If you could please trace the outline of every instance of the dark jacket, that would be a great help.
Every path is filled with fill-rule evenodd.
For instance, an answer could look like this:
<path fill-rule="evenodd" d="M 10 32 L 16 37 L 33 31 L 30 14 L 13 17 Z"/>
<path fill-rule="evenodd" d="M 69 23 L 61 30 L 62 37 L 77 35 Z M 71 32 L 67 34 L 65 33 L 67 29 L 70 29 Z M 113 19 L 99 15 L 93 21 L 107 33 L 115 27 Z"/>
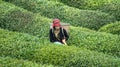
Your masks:
<path fill-rule="evenodd" d="M 58 35 L 59 37 L 59 39 L 57 39 L 53 31 L 55 30 L 51 29 L 50 28 L 49 34 L 50 42 L 57 42 L 55 41 L 60 42 L 62 43 L 62 40 L 65 38 L 67 41 L 69 37 L 67 31 L 65 29 L 61 28 L 60 27 L 60 31 Z"/>

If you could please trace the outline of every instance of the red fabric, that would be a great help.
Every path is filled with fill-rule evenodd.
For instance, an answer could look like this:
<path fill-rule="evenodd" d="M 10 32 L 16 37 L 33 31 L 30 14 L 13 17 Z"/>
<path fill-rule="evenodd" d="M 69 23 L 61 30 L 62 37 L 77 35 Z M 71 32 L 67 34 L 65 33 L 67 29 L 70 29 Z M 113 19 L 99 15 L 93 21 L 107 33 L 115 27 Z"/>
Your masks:
<path fill-rule="evenodd" d="M 54 19 L 53 22 L 53 26 L 60 26 L 60 20 L 58 19 Z"/>

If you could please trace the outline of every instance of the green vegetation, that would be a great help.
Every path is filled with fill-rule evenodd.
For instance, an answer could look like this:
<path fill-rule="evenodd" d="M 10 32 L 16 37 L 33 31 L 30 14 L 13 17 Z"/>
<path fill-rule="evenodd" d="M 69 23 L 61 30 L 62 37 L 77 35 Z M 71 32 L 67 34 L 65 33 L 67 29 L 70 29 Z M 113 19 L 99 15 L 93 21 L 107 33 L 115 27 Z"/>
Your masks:
<path fill-rule="evenodd" d="M 120 18 L 120 0 L 112 0 L 112 2 L 110 3 L 105 4 L 100 7 L 99 10 L 103 12 L 109 13 L 111 15 L 115 16 L 115 17 L 119 22 Z"/>
<path fill-rule="evenodd" d="M 111 22 L 112 22 L 116 21 L 114 17 L 107 14 L 99 11 L 83 10 L 78 10 L 80 9 L 70 7 L 58 2 L 43 0 L 28 0 L 30 1 L 26 0 L 14 0 L 16 1 L 12 0 L 14 1 L 8 1 L 12 3 L 13 3 L 18 6 L 26 9 L 35 13 L 39 13 L 44 16 L 51 18 L 58 18 L 64 22 L 69 23 L 74 26 L 79 26 L 86 27 L 88 28 L 97 30 L 102 26 Z"/>
<path fill-rule="evenodd" d="M 24 56 L 25 59 L 27 55 L 22 54 L 19 53 L 24 53 L 24 50 L 28 51 L 26 50 L 30 49 L 30 51 L 35 50 L 32 48 L 40 48 L 41 45 L 44 45 L 50 43 L 47 41 L 46 40 L 44 44 L 44 39 L 39 39 L 38 37 L 27 35 L 29 34 L 24 34 L 15 32 L 11 32 L 6 30 L 0 29 L 0 35 L 1 33 L 0 38 L 0 48 L 1 46 L 0 51 L 0 56 L 5 56 L 3 55 L 7 56 L 11 55 L 11 57 L 14 57 L 21 58 L 21 55 L 25 55 Z M 31 53 L 28 53 L 29 56 Z"/>
<path fill-rule="evenodd" d="M 3 2 L 4 3 L 0 4 L 0 16 L 1 14 L 0 19 L 0 27 L 6 29 L 12 30 L 13 31 L 17 31 L 25 33 L 30 33 L 28 34 L 34 35 L 40 37 L 44 37 L 48 35 L 48 33 L 47 33 L 49 30 L 49 24 L 51 21 L 52 20 L 45 17 L 41 16 L 38 14 L 34 14 L 31 12 L 25 10 L 21 8 L 15 6 L 11 4 Z"/>
<path fill-rule="evenodd" d="M 49 26 L 50 20 L 50 19 L 42 17 L 40 17 L 37 15 L 34 16 L 34 14 L 30 12 L 26 11 L 26 13 L 24 9 L 21 9 L 10 4 L 11 5 L 7 5 L 7 3 L 2 3 L 1 5 L 5 7 L 5 6 L 9 8 L 7 10 L 5 9 L 4 8 L 0 9 L 4 12 L 1 12 L 2 16 L 3 15 L 1 22 L 2 20 L 1 24 L 2 22 L 1 26 L 2 25 L 1 27 L 6 29 L 6 28 L 10 30 L 23 32 L 31 34 L 36 36 L 41 37 L 42 41 L 46 42 L 46 37 L 48 37 Z M 101 51 L 105 53 L 112 53 L 112 55 L 116 55 L 120 57 L 119 50 L 120 50 L 119 41 L 119 37 L 117 36 L 113 36 L 106 34 L 99 33 L 93 32 L 88 33 L 86 32 L 82 32 L 82 31 L 78 29 L 80 28 L 75 29 L 77 28 L 73 29 L 72 30 L 74 31 L 70 31 L 70 37 L 73 39 L 70 39 L 70 43 L 68 44 L 72 45 L 71 44 L 76 46 L 76 45 L 80 47 L 82 47 L 83 46 L 93 50 Z M 30 16 L 26 18 L 27 15 L 31 15 Z M 25 23 L 24 19 L 25 20 L 28 19 Z M 5 13 L 4 9 L 5 10 L 7 11 Z M 108 44 L 109 42 L 109 46 L 107 46 Z M 6 20 L 10 19 L 9 20 L 9 21 Z M 25 15 L 25 18 L 22 17 L 24 17 Z M 27 12 L 28 14 L 26 14 Z M 19 18 L 16 18 L 17 17 Z M 4 22 L 5 21 L 7 22 Z M 74 33 L 75 32 L 77 33 Z"/>
<path fill-rule="evenodd" d="M 51 64 L 57 66 L 57 65 L 62 66 L 68 66 L 66 67 L 72 66 L 76 66 L 74 67 L 81 66 L 119 66 L 120 59 L 116 57 L 117 58 L 115 58 L 111 56 L 106 55 L 102 53 L 99 53 L 94 51 L 90 51 L 82 48 L 78 48 L 73 46 L 68 46 L 50 45 L 50 42 L 49 44 L 48 42 L 49 45 L 40 45 L 39 39 L 38 39 L 35 37 L 27 35 L 28 34 L 17 33 L 4 30 L 1 29 L 0 32 L 1 33 L 0 40 L 0 48 L 1 46 L 0 52 L 0 56 L 9 56 L 13 58 L 17 58 L 27 60 L 34 62 L 40 63 L 43 64 Z M 20 38 L 18 39 L 15 38 Z M 24 42 L 23 40 L 24 38 Z M 19 37 L 16 37 L 17 36 Z"/>
<path fill-rule="evenodd" d="M 58 1 L 63 3 L 72 7 L 75 7 L 81 9 L 95 9 L 95 10 L 100 8 L 98 7 L 100 7 L 105 4 L 110 3 L 113 1 L 111 0 L 74 0 L 76 1 L 71 0 L 67 1 L 68 0 L 51 0 L 54 1 Z"/>
<path fill-rule="evenodd" d="M 100 32 L 105 32 L 109 33 L 116 34 L 120 35 L 120 22 L 118 22 L 114 23 L 108 24 L 104 26 L 99 29 Z"/>
<path fill-rule="evenodd" d="M 52 65 L 47 65 L 37 64 L 37 63 L 25 60 L 21 60 L 15 59 L 8 57 L 0 57 L 0 67 L 56 67 Z"/>
<path fill-rule="evenodd" d="M 98 32 L 86 30 L 84 32 L 83 28 L 82 31 L 80 28 L 76 27 L 71 27 L 70 33 L 71 31 L 70 35 L 69 44 L 72 45 L 85 48 L 92 50 L 93 50 L 106 53 L 112 55 L 114 55 L 120 57 L 120 36 L 116 35 L 113 35 L 111 34 Z"/>
<path fill-rule="evenodd" d="M 120 7 L 120 1 L 118 0 L 68 0 L 16 0 L 4 0 L 2 1 L 0 0 L 0 67 L 57 67 L 55 66 L 62 67 L 119 67 L 120 65 L 120 35 L 119 37 L 120 31 L 120 26 L 120 22 L 115 20 L 120 20 L 120 15 L 119 11 Z M 68 41 L 67 42 L 68 46 L 63 46 L 55 44 L 49 42 L 48 35 L 49 37 L 49 32 L 50 24 L 54 18 L 58 18 L 63 22 L 70 23 L 70 28 L 69 33 L 70 37 Z M 97 30 L 99 31 L 94 31 Z"/>
<path fill-rule="evenodd" d="M 40 49 L 39 51 L 39 48 L 35 54 L 35 58 L 37 62 L 46 63 L 57 65 L 60 65 L 64 67 L 85 67 L 83 66 L 87 67 L 88 66 L 93 67 L 97 67 L 101 66 L 99 67 L 110 66 L 119 66 L 119 61 L 120 61 L 117 57 L 117 59 L 115 59 L 112 57 L 105 55 L 104 54 L 92 51 L 91 51 L 84 49 L 71 46 L 72 47 L 68 47 L 52 46 L 47 46 L 45 47 Z"/>
<path fill-rule="evenodd" d="M 93 10 L 97 10 L 108 13 L 111 15 L 115 16 L 117 20 L 120 20 L 120 0 L 73 0 L 75 1 L 71 0 L 67 1 L 69 0 L 52 0 L 55 1 L 59 1 L 70 6 L 75 7 L 81 9 Z"/>

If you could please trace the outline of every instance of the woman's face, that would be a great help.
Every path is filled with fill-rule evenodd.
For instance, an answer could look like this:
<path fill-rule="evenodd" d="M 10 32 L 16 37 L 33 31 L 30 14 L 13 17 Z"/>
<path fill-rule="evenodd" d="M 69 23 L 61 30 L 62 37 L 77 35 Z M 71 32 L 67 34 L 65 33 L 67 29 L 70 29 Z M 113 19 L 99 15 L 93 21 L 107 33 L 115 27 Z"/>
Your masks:
<path fill-rule="evenodd" d="M 60 29 L 60 26 L 55 26 L 55 29 L 58 30 Z"/>

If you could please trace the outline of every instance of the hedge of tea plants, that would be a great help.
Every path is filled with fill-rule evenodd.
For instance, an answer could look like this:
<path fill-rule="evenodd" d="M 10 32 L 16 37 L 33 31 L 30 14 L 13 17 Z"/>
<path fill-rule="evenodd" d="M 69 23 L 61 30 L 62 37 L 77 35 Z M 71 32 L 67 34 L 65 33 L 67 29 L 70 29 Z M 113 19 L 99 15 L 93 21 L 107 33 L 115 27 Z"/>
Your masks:
<path fill-rule="evenodd" d="M 65 46 L 55 45 L 57 46 L 50 44 L 52 43 L 45 44 L 47 45 L 43 44 L 43 46 L 40 40 L 35 37 L 25 34 L 13 32 L 8 31 L 1 29 L 0 32 L 1 33 L 0 38 L 0 56 L 6 57 L 7 56 L 14 58 L 22 59 L 27 60 L 38 63 L 42 64 L 46 64 L 51 65 L 51 64 L 57 66 L 63 66 L 68 67 L 72 66 L 76 67 L 81 66 L 119 66 L 120 62 L 120 59 L 116 57 L 115 59 L 115 57 L 104 54 L 102 53 L 103 52 L 99 53 L 95 51 L 92 51 L 84 49 L 85 48 L 80 48 L 73 46 Z"/>
<path fill-rule="evenodd" d="M 39 37 L 43 37 L 47 36 L 49 30 L 51 19 L 44 17 L 39 14 L 33 14 L 33 13 L 18 7 L 17 7 L 14 5 L 8 3 L 2 2 L 0 5 L 0 27 L 6 29 L 8 29 L 12 31 L 16 31 L 26 33 L 30 33 L 28 34 L 34 35 Z"/>
<path fill-rule="evenodd" d="M 97 30 L 98 29 L 102 26 L 111 22 L 113 22 L 117 20 L 113 17 L 115 16 L 109 16 L 111 15 L 98 11 L 84 10 L 80 10 L 76 8 L 70 7 L 56 1 L 57 2 L 45 0 L 23 0 L 25 1 L 21 0 L 11 0 L 13 1 L 8 1 L 18 6 L 26 9 L 35 13 L 39 13 L 44 16 L 51 18 L 58 18 L 63 22 L 69 23 L 74 26 L 79 26 L 86 27 L 88 28 Z"/>
<path fill-rule="evenodd" d="M 10 30 L 15 30 L 15 31 L 19 31 L 20 30 L 20 32 L 25 32 L 25 33 L 28 33 L 39 37 L 44 37 L 40 39 L 43 39 L 43 38 L 45 39 L 44 41 L 44 43 L 47 43 L 45 41 L 49 41 L 49 40 L 46 40 L 46 38 L 45 37 L 48 37 L 48 32 L 49 32 L 49 26 L 51 26 L 49 24 L 51 20 L 47 18 L 44 18 L 44 17 L 36 17 L 37 15 L 34 16 L 34 14 L 31 13 L 32 13 L 25 10 L 14 6 L 14 5 L 11 4 L 8 4 L 8 3 L 2 3 L 2 4 L 0 4 L 0 5 L 3 5 L 3 6 L 1 6 L 2 9 L 1 9 L 1 14 L 2 14 L 1 19 L 0 21 L 3 21 L 1 22 L 2 24 L 1 25 L 3 25 L 3 26 L 1 26 L 2 28 L 6 28 Z M 115 35 L 112 36 L 108 34 L 103 34 L 103 33 L 101 33 L 99 34 L 99 33 L 93 33 L 93 32 L 85 32 L 85 33 L 81 33 L 81 30 L 75 28 L 75 29 L 72 29 L 73 31 L 70 31 L 71 32 L 71 36 L 70 37 L 72 38 L 70 39 L 70 44 L 73 44 L 73 45 L 79 45 L 79 43 L 81 43 L 81 45 L 80 46 L 83 45 L 84 47 L 90 48 L 90 49 L 94 49 L 95 50 L 101 51 L 106 53 L 112 53 L 114 55 L 120 56 L 120 54 L 119 54 L 119 45 L 118 45 L 119 44 L 119 37 L 118 36 L 114 36 Z M 29 18 L 27 17 L 30 21 L 26 21 L 26 22 L 24 22 L 24 23 L 28 23 L 25 26 L 24 25 L 20 25 L 23 24 L 23 21 L 26 20 L 26 16 L 30 15 L 31 14 L 32 16 L 30 16 L 31 18 Z M 26 11 L 26 13 L 29 13 L 30 14 L 24 15 L 24 12 Z M 9 21 L 7 21 L 6 16 L 9 19 Z M 20 13 L 22 13 L 23 15 L 21 16 L 21 14 Z M 6 5 L 7 9 L 5 8 Z M 22 18 L 23 17 L 25 16 L 25 18 Z M 18 13 L 16 13 L 16 10 Z M 12 16 L 12 13 L 13 13 L 13 16 Z M 33 20 L 30 19 L 33 18 Z M 20 19 L 21 17 L 22 19 Z M 24 26 L 23 28 L 22 26 Z M 17 28 L 18 30 L 16 30 Z M 76 32 L 75 34 L 74 32 Z M 108 44 L 110 45 L 108 46 Z M 19 9 L 17 10 L 17 9 Z M 9 12 L 11 12 L 9 13 Z M 11 15 L 9 16 L 9 15 Z M 18 17 L 16 18 L 16 17 Z M 36 20 L 34 21 L 34 20 Z M 7 22 L 9 22 L 7 23 Z M 17 24 L 17 23 L 19 23 Z M 16 26 L 18 26 L 16 27 Z M 81 38 L 79 39 L 79 38 Z M 46 2 L 46 1 L 45 1 Z M 6 11 L 5 11 L 6 10 Z M 15 12 L 15 13 L 14 13 Z M 8 15 L 7 14 L 8 14 Z M 15 16 L 15 17 L 14 16 Z M 34 16 L 34 17 L 33 16 Z M 14 17 L 14 18 L 13 17 Z M 32 22 L 33 21 L 33 22 Z M 14 23 L 15 23 L 15 24 Z M 15 27 L 15 28 L 14 27 Z M 81 37 L 80 37 L 81 36 Z M 81 42 L 82 41 L 82 42 Z M 89 46 L 88 46 L 89 45 Z M 93 46 L 92 45 L 93 45 Z M 99 47 L 99 48 L 98 48 Z M 108 47 L 108 48 L 107 48 Z"/>
<path fill-rule="evenodd" d="M 100 32 L 105 32 L 109 33 L 116 34 L 120 35 L 120 22 L 116 22 L 114 23 L 108 24 L 104 26 L 99 29 Z"/>
<path fill-rule="evenodd" d="M 69 42 L 68 40 L 69 45 L 75 45 L 73 46 L 83 47 L 88 49 L 97 51 L 105 53 L 112 55 L 114 55 L 120 57 L 120 36 L 107 33 L 96 32 L 94 31 L 95 32 L 91 31 L 86 31 L 82 30 L 78 27 L 71 27 L 70 30 L 70 37 Z"/>
<path fill-rule="evenodd" d="M 109 13 L 111 15 L 115 16 L 115 17 L 119 22 L 120 18 L 120 0 L 112 0 L 112 2 L 107 4 L 102 5 L 99 9 L 100 10 L 103 12 Z"/>
<path fill-rule="evenodd" d="M 9 57 L 0 57 L 0 66 L 3 67 L 56 67 L 52 65 L 47 65 L 37 64 L 37 63 L 26 60 L 20 60 Z"/>
<path fill-rule="evenodd" d="M 44 39 L 41 39 L 37 37 L 29 35 L 29 34 L 18 33 L 16 32 L 11 32 L 7 30 L 0 29 L 0 48 L 1 46 L 0 51 L 0 56 L 8 55 L 6 56 L 12 55 L 12 56 L 20 58 L 19 56 L 21 55 L 17 55 L 18 51 L 22 52 L 20 53 L 25 52 L 21 50 L 25 49 L 27 49 L 25 50 L 29 49 L 33 50 L 33 48 L 37 48 L 44 44 L 44 45 L 50 42 L 48 41 L 47 40 L 45 44 L 44 41 Z M 25 56 L 27 56 L 26 54 Z M 14 52 L 11 52 L 12 51 Z"/>
<path fill-rule="evenodd" d="M 39 51 L 35 53 L 35 57 L 33 58 L 35 58 L 37 62 L 46 63 L 52 64 L 54 65 L 58 65 L 66 67 L 88 67 L 86 66 L 96 67 L 103 66 L 101 67 L 108 66 L 119 66 L 119 61 L 120 61 L 118 57 L 118 59 L 114 59 L 113 57 L 108 56 L 101 53 L 96 52 L 92 51 L 91 51 L 84 49 L 80 48 L 82 49 L 75 47 L 68 47 L 52 46 L 48 46 L 44 47 L 39 50 L 40 49 L 36 50 Z M 38 59 L 39 58 L 41 59 Z"/>
<path fill-rule="evenodd" d="M 120 10 L 120 0 L 74 0 L 76 1 L 71 0 L 67 1 L 68 0 L 52 0 L 54 1 L 58 1 L 68 5 L 74 7 L 81 9 L 95 10 L 97 10 L 108 13 L 111 15 L 115 16 L 117 20 L 120 20 L 120 12 L 119 14 Z"/>
<path fill-rule="evenodd" d="M 111 2 L 113 0 L 74 0 L 76 1 L 71 0 L 67 1 L 68 0 L 51 0 L 54 1 L 58 1 L 70 6 L 73 7 L 81 9 L 95 9 L 95 10 L 102 6 L 103 5 Z"/>
<path fill-rule="evenodd" d="M 17 7 L 11 4 L 7 3 L 2 3 L 1 5 L 0 3 L 1 7 L 1 15 L 3 16 L 0 16 L 1 20 L 0 19 L 1 23 L 0 21 L 1 25 L 0 23 L 1 26 L 0 27 L 11 30 L 16 31 L 18 31 L 31 34 L 39 37 L 43 37 L 42 39 L 48 36 L 49 27 L 50 25 L 48 24 L 52 21 L 49 19 L 41 16 L 40 18 L 38 14 L 34 16 L 34 14 L 23 9 Z M 101 34 L 95 33 L 94 34 L 93 33 L 89 39 L 89 37 L 86 39 L 86 36 L 84 36 L 82 40 L 84 46 L 84 44 L 87 45 L 87 44 L 92 45 L 91 44 L 93 45 L 92 47 L 90 46 L 92 50 L 93 49 L 96 49 L 99 51 L 110 53 L 114 54 L 118 56 L 120 55 L 119 52 L 119 45 L 115 44 L 119 42 L 116 42 L 120 40 L 115 36 L 116 37 L 111 37 L 111 39 L 108 38 L 110 37 L 106 38 L 104 36 L 104 39 L 99 39 L 97 38 L 101 38 L 103 37 L 99 36 Z M 82 42 L 80 40 L 82 39 L 78 40 L 75 39 L 79 38 L 79 35 L 81 35 L 77 30 L 73 29 L 74 31 L 70 31 L 72 34 L 75 31 L 77 32 L 74 34 L 78 34 L 77 36 L 73 34 L 69 37 L 73 38 L 71 39 L 70 40 L 71 43 L 70 44 L 78 45 L 80 45 L 78 44 Z M 98 49 L 99 46 L 97 44 L 103 44 L 101 45 L 107 44 L 105 45 L 109 44 L 110 43 L 110 45 L 112 45 L 113 47 L 106 48 L 106 46 L 102 46 L 102 48 L 100 45 L 101 48 Z M 115 38 L 114 40 L 110 40 L 114 38 Z M 115 51 L 117 52 L 113 53 L 115 49 Z M 90 43 L 90 44 L 87 42 L 89 41 Z M 87 33 L 83 34 L 85 33 L 82 34 L 84 35 Z M 45 41 L 47 40 L 45 40 L 44 43 L 46 43 Z M 90 47 L 85 46 L 88 48 Z M 107 33 L 106 36 L 108 36 Z M 94 46 L 95 43 L 96 46 Z M 27 21 L 25 20 L 28 19 Z M 111 41 L 111 42 L 107 42 L 110 41 Z M 118 45 L 116 46 L 113 45 Z M 25 13 L 26 11 L 26 15 Z M 87 40 L 83 40 L 85 39 Z M 23 24 L 25 25 L 22 25 Z M 74 37 L 75 36 L 77 37 Z M 96 37 L 97 36 L 99 37 Z M 97 40 L 97 43 L 96 42 Z M 97 45 L 97 48 L 96 47 Z M 90 41 L 89 40 L 90 39 Z"/>

